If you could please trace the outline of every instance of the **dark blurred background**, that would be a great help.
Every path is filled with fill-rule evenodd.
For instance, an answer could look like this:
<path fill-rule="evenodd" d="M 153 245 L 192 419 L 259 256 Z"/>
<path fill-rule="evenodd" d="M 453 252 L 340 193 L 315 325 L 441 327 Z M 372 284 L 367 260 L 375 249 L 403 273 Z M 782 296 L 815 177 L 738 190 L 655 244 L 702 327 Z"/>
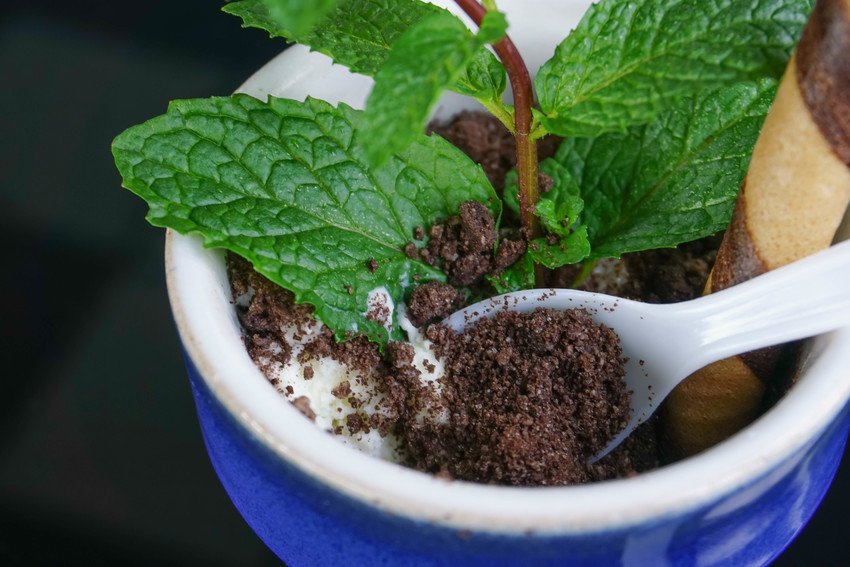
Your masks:
<path fill-rule="evenodd" d="M 274 565 L 278 563 L 242 520 L 218 483 L 204 450 L 167 303 L 163 269 L 163 231 L 146 225 L 144 204 L 122 188 L 110 154 L 110 140 L 123 129 L 164 112 L 170 99 L 230 94 L 248 75 L 284 48 L 283 40 L 270 40 L 263 31 L 241 29 L 238 20 L 219 11 L 222 2 L 179 0 L 3 3 L 0 13 L 0 236 L 6 250 L 0 299 L 3 358 L 7 361 L 0 392 L 0 565 Z M 850 465 L 846 462 L 818 514 L 776 565 L 846 565 L 847 507 L 850 503 Z"/>

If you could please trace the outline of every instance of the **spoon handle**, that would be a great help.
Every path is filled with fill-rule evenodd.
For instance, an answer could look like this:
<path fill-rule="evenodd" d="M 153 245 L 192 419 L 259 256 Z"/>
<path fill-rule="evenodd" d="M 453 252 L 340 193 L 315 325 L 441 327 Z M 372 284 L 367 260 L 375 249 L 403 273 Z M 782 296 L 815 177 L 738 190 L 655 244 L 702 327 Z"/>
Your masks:
<path fill-rule="evenodd" d="M 672 310 L 678 306 L 682 316 L 692 322 L 703 344 L 699 345 L 699 357 L 711 361 L 757 349 L 809 337 L 850 325 L 850 241 L 845 241 L 807 257 L 716 293 L 687 302 L 668 306 Z"/>

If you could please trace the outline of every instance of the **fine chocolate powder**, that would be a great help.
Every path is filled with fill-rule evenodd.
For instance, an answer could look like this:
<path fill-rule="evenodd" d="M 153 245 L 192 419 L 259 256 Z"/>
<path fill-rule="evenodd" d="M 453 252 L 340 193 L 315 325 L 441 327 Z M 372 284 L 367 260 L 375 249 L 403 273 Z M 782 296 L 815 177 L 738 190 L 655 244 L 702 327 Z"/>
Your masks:
<path fill-rule="evenodd" d="M 617 336 L 609 329 L 594 322 L 584 310 L 560 311 L 540 308 L 529 314 L 502 310 L 490 319 L 483 319 L 460 334 L 442 326 L 431 326 L 427 331 L 447 369 L 442 385 L 447 411 L 445 420 L 424 420 L 407 424 L 406 435 L 417 468 L 449 477 L 478 482 L 528 486 L 576 484 L 636 472 L 617 470 L 618 460 L 592 468 L 587 462 L 628 422 L 630 394 L 625 387 L 623 362 Z"/>

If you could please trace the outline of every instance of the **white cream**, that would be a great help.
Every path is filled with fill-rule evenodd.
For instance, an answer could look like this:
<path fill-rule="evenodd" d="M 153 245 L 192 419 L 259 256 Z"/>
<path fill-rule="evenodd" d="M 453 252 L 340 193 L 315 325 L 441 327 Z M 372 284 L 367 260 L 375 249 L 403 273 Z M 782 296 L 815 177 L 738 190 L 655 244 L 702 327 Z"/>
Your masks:
<path fill-rule="evenodd" d="M 391 433 L 383 438 L 377 429 L 350 435 L 345 418 L 355 412 L 362 415 L 387 414 L 381 407 L 385 395 L 376 393 L 370 385 L 371 376 L 362 376 L 359 371 L 349 369 L 330 357 L 313 357 L 303 365 L 298 359 L 306 344 L 322 332 L 323 324 L 312 319 L 309 326 L 298 328 L 294 326 L 280 330 L 292 350 L 288 363 L 272 362 L 271 355 L 281 352 L 281 345 L 271 345 L 269 357 L 259 357 L 258 361 L 278 391 L 292 402 L 302 397 L 307 397 L 317 426 L 328 431 L 341 431 L 335 438 L 368 454 L 395 461 L 399 461 L 399 440 Z M 404 304 L 398 306 L 400 328 L 405 331 L 414 350 L 413 366 L 421 373 L 421 380 L 439 392 L 439 379 L 444 375 L 444 365 L 433 352 L 431 342 L 406 319 Z M 380 286 L 368 294 L 369 309 L 364 316 L 372 312 L 389 332 L 392 328 L 393 314 L 396 308 L 386 288 Z M 346 396 L 341 398 L 332 393 L 347 380 L 352 396 L 363 404 L 357 408 L 353 407 Z M 305 379 L 305 370 L 308 366 L 312 371 L 312 378 Z"/>
<path fill-rule="evenodd" d="M 400 327 L 407 333 L 409 343 L 414 349 L 413 365 L 420 373 L 422 383 L 431 384 L 435 392 L 441 392 L 441 379 L 445 373 L 445 365 L 434 353 L 432 344 L 409 320 L 406 315 L 405 305 L 401 304 L 399 318 Z M 445 421 L 448 417 L 444 407 L 439 413 L 431 412 L 428 419 L 435 420 Z M 420 419 L 424 418 L 424 413 L 420 413 Z"/>
<path fill-rule="evenodd" d="M 387 331 L 391 333 L 393 316 L 395 306 L 388 290 L 385 287 L 381 286 L 370 291 L 367 296 L 367 311 L 361 314 L 367 318 L 373 320 L 382 324 Z"/>

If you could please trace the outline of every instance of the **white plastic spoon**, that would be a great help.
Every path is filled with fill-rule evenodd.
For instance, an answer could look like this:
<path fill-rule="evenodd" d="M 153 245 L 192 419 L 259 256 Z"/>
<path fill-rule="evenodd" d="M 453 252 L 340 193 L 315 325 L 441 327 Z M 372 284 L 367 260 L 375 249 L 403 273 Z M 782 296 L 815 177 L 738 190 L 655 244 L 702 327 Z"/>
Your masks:
<path fill-rule="evenodd" d="M 692 300 L 673 304 L 648 304 L 607 295 L 567 289 L 536 289 L 505 294 L 475 304 L 453 314 L 443 322 L 458 332 L 482 317 L 490 317 L 502 309 L 528 313 L 539 307 L 561 309 L 585 308 L 597 322 L 610 327 L 618 334 L 626 363 L 626 384 L 633 391 L 630 422 L 592 461 L 598 460 L 612 450 L 640 424 L 648 418 L 676 385 L 696 370 L 723 358 L 762 348 L 812 336 L 850 325 L 850 241 L 847 241 L 724 290 Z"/>

